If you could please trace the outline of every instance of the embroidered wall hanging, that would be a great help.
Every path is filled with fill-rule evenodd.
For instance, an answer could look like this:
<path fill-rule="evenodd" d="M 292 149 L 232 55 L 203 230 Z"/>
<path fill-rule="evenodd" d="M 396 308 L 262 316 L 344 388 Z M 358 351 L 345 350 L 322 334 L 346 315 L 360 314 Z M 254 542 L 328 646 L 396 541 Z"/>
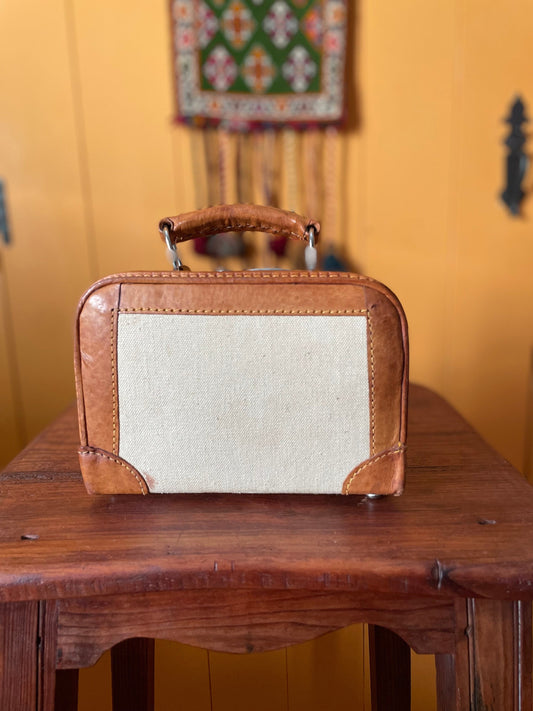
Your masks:
<path fill-rule="evenodd" d="M 177 121 L 192 126 L 195 158 L 205 165 L 205 176 L 196 175 L 197 207 L 234 200 L 242 202 L 258 201 L 291 209 L 302 209 L 312 214 L 329 213 L 333 222 L 335 190 L 325 182 L 335 173 L 336 133 L 345 118 L 345 69 L 347 14 L 346 0 L 171 0 L 176 85 Z M 246 252 L 246 239 L 241 235 L 228 235 L 197 242 L 196 249 L 218 258 Z M 287 247 L 285 240 L 274 238 L 268 240 L 270 252 L 281 258 Z"/>

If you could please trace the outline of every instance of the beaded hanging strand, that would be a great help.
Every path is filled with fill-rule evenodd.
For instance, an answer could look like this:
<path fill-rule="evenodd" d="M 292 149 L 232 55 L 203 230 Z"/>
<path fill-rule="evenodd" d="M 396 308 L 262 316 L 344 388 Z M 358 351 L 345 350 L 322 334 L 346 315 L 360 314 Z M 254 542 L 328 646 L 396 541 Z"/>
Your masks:
<path fill-rule="evenodd" d="M 214 130 L 194 128 L 191 131 L 191 142 L 194 187 L 195 191 L 195 199 L 198 207 L 210 206 L 218 203 L 218 183 L 216 167 L 217 159 Z M 194 251 L 201 255 L 208 255 L 208 237 L 199 237 L 194 240 Z M 202 172 L 202 165 L 206 167 Z"/>
<path fill-rule="evenodd" d="M 303 134 L 302 147 L 302 158 L 304 190 L 304 202 L 306 214 L 314 214 L 321 215 L 322 211 L 324 192 L 321 173 L 323 146 L 323 131 L 314 128 L 308 130 Z"/>
<path fill-rule="evenodd" d="M 208 128 L 203 131 L 204 139 L 204 148 L 205 162 L 207 174 L 207 196 L 209 205 L 215 205 L 220 203 L 219 180 L 219 172 L 218 139 L 216 130 Z"/>
<path fill-rule="evenodd" d="M 281 162 L 279 152 L 280 143 L 278 133 L 272 129 L 269 129 L 264 132 L 263 145 L 263 194 L 264 204 L 278 207 L 280 203 L 280 194 Z M 274 235 L 265 235 L 266 248 L 269 254 L 274 256 L 276 263 L 285 253 L 287 241 L 285 237 Z"/>
<path fill-rule="evenodd" d="M 205 192 L 205 188 L 203 164 L 205 160 L 204 151 L 204 147 L 203 132 L 196 128 L 192 128 L 189 133 L 189 144 L 190 148 L 193 179 L 194 197 L 195 206 L 198 209 L 205 207 L 207 203 Z"/>
<path fill-rule="evenodd" d="M 251 164 L 252 152 L 249 146 L 249 136 L 243 133 L 237 134 L 236 157 L 236 165 L 237 201 L 240 203 L 253 203 L 253 184 Z"/>
<path fill-rule="evenodd" d="M 344 246 L 341 242 L 343 236 L 339 230 L 339 224 L 343 224 L 340 212 L 344 203 L 341 193 L 342 180 L 339 176 L 339 172 L 343 167 L 344 154 L 339 152 L 339 130 L 335 127 L 328 127 L 325 132 L 325 144 L 323 160 L 324 188 L 324 211 L 325 227 L 324 232 L 326 236 L 322 249 L 322 269 L 329 271 L 347 271 L 348 267 L 345 261 Z"/>
<path fill-rule="evenodd" d="M 228 202 L 228 182 L 229 154 L 230 150 L 228 133 L 223 129 L 217 129 L 218 141 L 218 164 L 219 186 L 219 200 L 220 204 L 224 204 Z"/>
<path fill-rule="evenodd" d="M 334 127 L 328 127 L 325 131 L 325 144 L 323 160 L 324 190 L 324 219 L 326 227 L 327 238 L 330 243 L 334 245 L 338 245 L 338 236 L 337 231 L 338 227 L 337 218 L 339 210 L 339 192 L 337 188 L 337 176 L 338 158 L 337 154 L 338 144 L 338 130 Z"/>
<path fill-rule="evenodd" d="M 285 129 L 283 132 L 283 145 L 284 163 L 286 175 L 286 187 L 287 205 L 288 209 L 297 212 L 299 211 L 299 202 L 298 197 L 299 185 L 297 165 L 297 135 L 295 129 Z"/>
<path fill-rule="evenodd" d="M 249 136 L 243 133 L 238 133 L 236 137 L 235 156 L 236 188 L 237 203 L 253 203 L 253 185 L 251 163 L 252 154 L 249 145 Z M 242 256 L 248 269 L 251 266 L 249 262 L 250 254 L 251 250 L 247 240 L 245 231 L 238 234 L 242 242 L 243 250 Z"/>

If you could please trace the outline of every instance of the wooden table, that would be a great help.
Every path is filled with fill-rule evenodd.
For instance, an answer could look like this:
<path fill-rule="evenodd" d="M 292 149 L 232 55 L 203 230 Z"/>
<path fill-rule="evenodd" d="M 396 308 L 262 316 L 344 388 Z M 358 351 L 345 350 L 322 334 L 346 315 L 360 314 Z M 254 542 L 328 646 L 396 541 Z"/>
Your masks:
<path fill-rule="evenodd" d="M 93 664 L 104 650 L 129 637 L 167 638 L 216 650 L 250 653 L 298 643 L 352 623 L 369 622 L 374 663 L 374 709 L 408 709 L 408 680 L 397 670 L 408 669 L 405 640 L 416 652 L 436 654 L 439 709 L 531 710 L 531 600 L 533 596 L 533 488 L 454 411 L 433 392 L 414 386 L 411 391 L 408 484 L 403 497 L 371 500 L 362 497 L 209 495 L 167 496 L 87 496 L 80 478 L 76 452 L 77 433 L 74 410 L 69 410 L 41 434 L 4 470 L 0 483 L 0 710 L 51 711 L 54 707 L 55 670 L 75 669 Z M 132 642 L 115 647 L 116 705 L 132 710 L 122 695 L 133 686 L 138 708 L 150 708 L 150 643 Z M 129 654 L 131 665 L 149 670 L 120 687 L 120 654 Z M 57 708 L 68 708 L 69 689 L 75 693 L 75 674 L 57 674 L 62 701 Z"/>

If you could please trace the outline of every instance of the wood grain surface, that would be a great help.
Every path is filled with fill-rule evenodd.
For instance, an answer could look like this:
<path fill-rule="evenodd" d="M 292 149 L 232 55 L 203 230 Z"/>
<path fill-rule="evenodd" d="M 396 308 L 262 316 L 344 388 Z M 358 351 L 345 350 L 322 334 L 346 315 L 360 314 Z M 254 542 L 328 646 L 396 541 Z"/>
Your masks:
<path fill-rule="evenodd" d="M 492 709 L 499 711 L 530 711 L 532 707 L 531 657 L 532 653 L 531 620 L 531 605 L 519 601 L 474 599 L 464 601 L 459 599 L 455 601 L 457 633 L 455 654 L 438 654 L 436 658 L 437 680 L 437 711 L 485 711 Z"/>
<path fill-rule="evenodd" d="M 74 410 L 68 410 L 9 465 L 0 478 L 0 601 L 89 596 L 104 594 L 206 588 L 302 589 L 320 591 L 341 590 L 368 593 L 532 599 L 533 593 L 533 489 L 504 459 L 488 447 L 473 430 L 452 408 L 431 391 L 415 386 L 411 391 L 407 486 L 403 496 L 373 500 L 357 497 L 328 496 L 158 495 L 147 497 L 86 495 L 80 476 L 76 451 L 78 437 Z"/>
<path fill-rule="evenodd" d="M 453 599 L 436 600 L 432 598 L 364 596 L 344 591 L 329 592 L 278 590 L 200 590 L 188 590 L 87 597 L 59 602 L 57 654 L 57 668 L 79 668 L 93 665 L 104 651 L 125 639 L 139 636 L 172 640 L 217 651 L 237 653 L 261 652 L 278 649 L 313 639 L 333 630 L 358 622 L 368 622 L 392 628 L 418 653 L 454 653 L 456 628 Z"/>

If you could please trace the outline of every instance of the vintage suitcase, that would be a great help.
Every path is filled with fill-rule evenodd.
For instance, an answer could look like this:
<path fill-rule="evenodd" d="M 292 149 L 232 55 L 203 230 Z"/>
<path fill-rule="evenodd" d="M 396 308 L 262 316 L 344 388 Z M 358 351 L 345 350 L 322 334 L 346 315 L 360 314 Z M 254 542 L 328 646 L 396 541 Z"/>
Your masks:
<path fill-rule="evenodd" d="M 176 271 L 117 274 L 95 283 L 81 299 L 77 315 L 75 364 L 81 444 L 80 459 L 85 484 L 90 493 L 225 493 L 401 494 L 404 483 L 408 365 L 407 324 L 399 301 L 383 284 L 357 274 L 311 271 L 188 272 L 177 258 L 175 244 L 192 238 L 231 230 L 271 232 L 307 242 L 318 237 L 319 223 L 275 208 L 247 205 L 218 206 L 161 221 L 160 228 L 174 254 Z"/>

